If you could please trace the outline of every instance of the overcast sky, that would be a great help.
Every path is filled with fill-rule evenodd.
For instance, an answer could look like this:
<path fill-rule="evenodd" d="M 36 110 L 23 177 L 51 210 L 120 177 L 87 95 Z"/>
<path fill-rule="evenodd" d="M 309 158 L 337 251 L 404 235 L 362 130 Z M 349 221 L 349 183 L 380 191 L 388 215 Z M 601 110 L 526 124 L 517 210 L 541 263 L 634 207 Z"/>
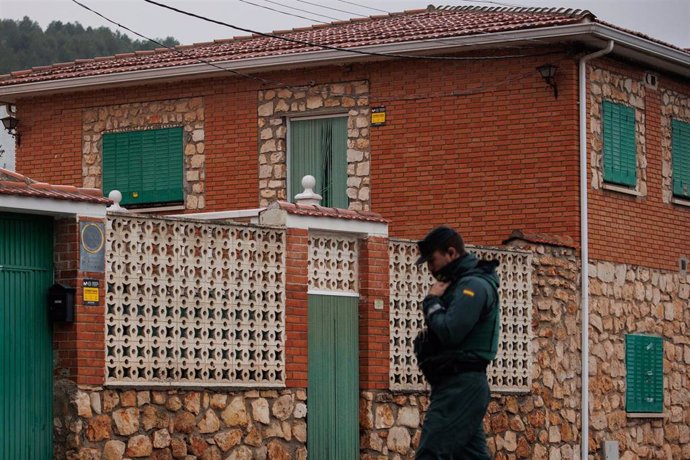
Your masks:
<path fill-rule="evenodd" d="M 381 13 L 375 10 L 394 11 L 424 8 L 430 3 L 437 4 L 497 6 L 501 5 L 563 7 L 588 9 L 603 20 L 627 28 L 635 30 L 682 47 L 690 47 L 690 0 L 498 0 L 485 2 L 456 0 L 433 2 L 429 0 L 197 0 L 158 0 L 164 3 L 233 24 L 263 32 L 304 26 L 326 21 Z M 188 44 L 241 35 L 245 33 L 184 16 L 146 3 L 142 0 L 79 0 L 106 16 L 146 36 L 159 37 L 173 36 L 184 44 Z M 69 0 L 0 0 L 0 18 L 20 19 L 27 15 L 45 28 L 51 21 L 78 22 L 85 26 L 114 26 Z M 265 8 L 273 8 L 296 16 L 271 11 Z M 310 17 L 312 21 L 295 16 Z"/>
<path fill-rule="evenodd" d="M 434 2 L 427 0 L 192 0 L 158 0 L 170 5 L 242 27 L 263 32 L 301 27 L 319 23 L 396 11 L 425 8 L 429 3 L 440 5 L 523 6 L 546 7 L 562 7 L 588 9 L 600 19 L 685 48 L 690 48 L 690 0 L 508 0 L 474 1 L 454 0 Z M 163 9 L 140 0 L 80 0 L 81 2 L 111 19 L 143 35 L 153 38 L 172 36 L 184 45 L 247 34 L 230 28 L 212 24 Z M 44 28 L 52 21 L 78 22 L 85 26 L 97 27 L 104 25 L 116 30 L 113 25 L 69 0 L 0 0 L 0 19 L 22 19 L 25 15 L 36 21 Z M 7 162 L 9 167 L 13 166 L 13 149 L 8 145 L 12 142 L 4 131 L 0 129 L 0 144 L 8 150 L 0 161 L 0 167 Z M 121 32 L 137 38 L 121 28 Z M 270 11 L 267 7 L 284 12 Z"/>

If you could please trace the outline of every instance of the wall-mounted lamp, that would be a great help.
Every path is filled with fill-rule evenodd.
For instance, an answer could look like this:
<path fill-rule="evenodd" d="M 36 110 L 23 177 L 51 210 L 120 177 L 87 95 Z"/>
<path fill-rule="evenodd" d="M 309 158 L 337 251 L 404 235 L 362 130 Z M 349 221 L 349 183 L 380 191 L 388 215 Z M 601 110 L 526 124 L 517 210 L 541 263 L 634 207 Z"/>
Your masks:
<path fill-rule="evenodd" d="M 547 84 L 553 88 L 555 98 L 559 97 L 558 96 L 558 91 L 557 86 L 555 81 L 555 77 L 558 67 L 553 64 L 546 64 L 537 68 L 537 69 Z"/>
<path fill-rule="evenodd" d="M 19 121 L 8 108 L 8 116 L 1 119 L 2 123 L 4 127 L 8 132 L 11 135 L 15 138 L 17 146 L 20 144 L 20 135 L 17 128 Z"/>

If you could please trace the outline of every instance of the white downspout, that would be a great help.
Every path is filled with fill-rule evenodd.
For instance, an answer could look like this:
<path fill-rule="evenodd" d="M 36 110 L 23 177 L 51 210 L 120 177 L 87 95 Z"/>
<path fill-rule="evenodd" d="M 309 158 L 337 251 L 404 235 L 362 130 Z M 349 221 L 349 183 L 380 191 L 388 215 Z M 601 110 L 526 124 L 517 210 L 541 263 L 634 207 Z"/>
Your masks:
<path fill-rule="evenodd" d="M 608 54 L 613 50 L 614 41 L 610 40 L 606 48 L 580 58 L 579 63 L 579 131 L 580 165 L 580 215 L 581 273 L 581 308 L 582 312 L 581 327 L 581 377 L 582 381 L 581 388 L 581 460 L 588 460 L 589 438 L 589 332 L 589 312 L 588 265 L 589 261 L 588 248 L 588 196 L 587 163 L 587 82 L 586 74 L 587 61 Z"/>

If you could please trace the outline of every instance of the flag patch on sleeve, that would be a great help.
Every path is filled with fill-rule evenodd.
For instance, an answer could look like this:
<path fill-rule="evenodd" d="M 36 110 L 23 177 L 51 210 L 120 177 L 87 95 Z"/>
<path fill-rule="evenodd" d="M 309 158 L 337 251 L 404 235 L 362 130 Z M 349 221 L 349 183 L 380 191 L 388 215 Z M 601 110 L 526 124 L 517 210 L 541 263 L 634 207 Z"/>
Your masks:
<path fill-rule="evenodd" d="M 469 289 L 464 289 L 463 292 L 463 294 L 468 296 L 473 297 L 475 296 L 475 292 Z"/>

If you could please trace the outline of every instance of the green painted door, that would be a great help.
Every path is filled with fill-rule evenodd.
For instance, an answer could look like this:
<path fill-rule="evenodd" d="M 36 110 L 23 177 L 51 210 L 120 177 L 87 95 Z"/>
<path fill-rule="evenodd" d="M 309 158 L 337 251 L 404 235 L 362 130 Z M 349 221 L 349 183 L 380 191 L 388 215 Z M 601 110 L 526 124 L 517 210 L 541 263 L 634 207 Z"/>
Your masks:
<path fill-rule="evenodd" d="M 359 439 L 358 402 L 359 396 L 358 367 L 358 298 L 322 295 L 309 295 L 308 350 L 308 453 L 310 460 L 353 460 L 359 458 Z"/>
<path fill-rule="evenodd" d="M 0 459 L 39 460 L 52 458 L 52 336 L 46 303 L 47 291 L 53 280 L 53 235 L 51 218 L 0 213 L 0 450 Z"/>

